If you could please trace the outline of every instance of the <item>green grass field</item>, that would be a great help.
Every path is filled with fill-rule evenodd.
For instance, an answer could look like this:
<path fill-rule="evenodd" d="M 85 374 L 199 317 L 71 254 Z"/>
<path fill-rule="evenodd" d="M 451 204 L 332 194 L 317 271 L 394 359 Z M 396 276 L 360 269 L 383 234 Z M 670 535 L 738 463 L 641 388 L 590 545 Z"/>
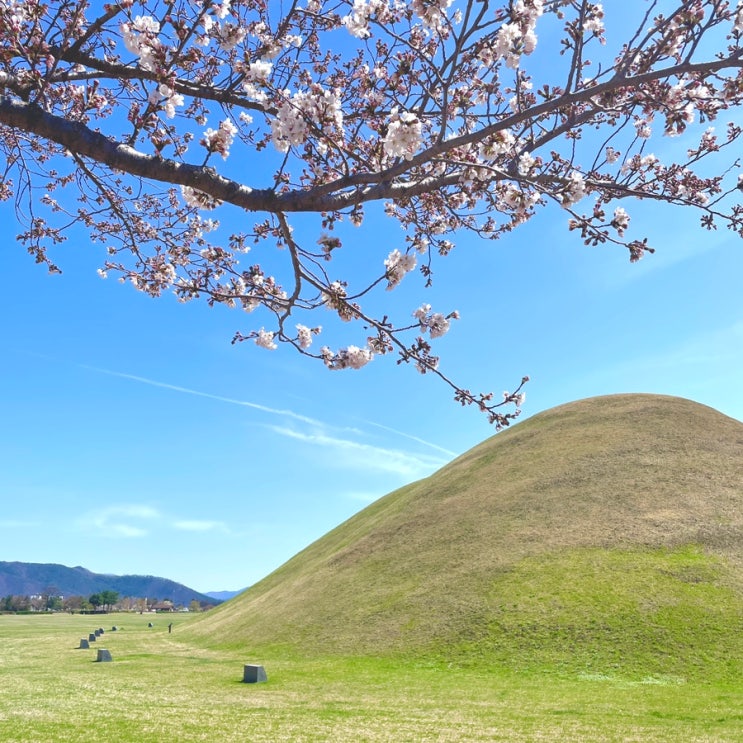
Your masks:
<path fill-rule="evenodd" d="M 181 741 L 589 741 L 685 741 L 740 741 L 743 728 L 743 684 L 725 674 L 715 679 L 655 675 L 627 677 L 602 670 L 569 674 L 552 666 L 548 659 L 526 671 L 448 665 L 445 661 L 419 659 L 258 657 L 245 650 L 215 650 L 185 641 L 189 616 L 118 615 L 103 616 L 0 616 L 0 739 L 5 743 L 104 740 L 109 743 Z M 268 683 L 242 684 L 244 663 L 262 663 L 267 671 Z M 99 626 L 107 631 L 89 650 L 78 649 L 80 639 Z M 96 663 L 97 646 L 111 650 L 113 663 Z"/>
<path fill-rule="evenodd" d="M 104 619 L 84 616 L 0 616 L 0 743 L 104 740 L 108 743 L 179 741 L 331 741 L 335 743 L 448 741 L 682 743 L 743 740 L 743 424 L 689 401 L 651 395 L 621 395 L 576 402 L 538 415 L 472 449 L 434 475 L 387 495 L 324 536 L 243 594 L 202 616 L 160 616 L 120 615 L 105 616 L 104 629 L 120 625 L 87 651 L 77 646 Z M 268 683 L 242 684 L 245 663 L 265 665 Z M 97 645 L 111 650 L 114 663 L 95 663 Z"/>

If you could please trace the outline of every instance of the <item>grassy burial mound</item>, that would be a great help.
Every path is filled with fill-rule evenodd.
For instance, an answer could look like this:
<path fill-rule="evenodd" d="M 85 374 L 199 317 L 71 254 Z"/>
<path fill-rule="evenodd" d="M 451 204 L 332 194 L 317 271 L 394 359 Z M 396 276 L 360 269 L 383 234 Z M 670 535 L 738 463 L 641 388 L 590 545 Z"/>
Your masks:
<path fill-rule="evenodd" d="M 440 658 L 458 663 L 526 669 L 554 668 L 592 673 L 622 672 L 688 675 L 694 673 L 740 674 L 743 646 L 743 424 L 700 404 L 672 397 L 631 394 L 587 399 L 543 412 L 483 442 L 430 477 L 390 493 L 323 537 L 248 591 L 194 623 L 190 631 L 211 643 L 308 656 L 382 654 Z"/>

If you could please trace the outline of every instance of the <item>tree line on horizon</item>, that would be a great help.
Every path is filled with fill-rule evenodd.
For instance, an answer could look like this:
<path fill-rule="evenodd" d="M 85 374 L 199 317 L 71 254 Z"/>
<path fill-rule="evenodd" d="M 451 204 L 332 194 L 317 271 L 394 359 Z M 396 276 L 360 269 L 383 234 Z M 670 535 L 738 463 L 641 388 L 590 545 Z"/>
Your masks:
<path fill-rule="evenodd" d="M 47 591 L 40 594 L 23 595 L 19 594 L 10 594 L 0 599 L 0 613 L 66 612 L 71 614 L 78 613 L 91 613 L 116 611 L 141 613 L 168 609 L 179 611 L 186 609 L 191 612 L 205 611 L 214 605 L 203 601 L 191 600 L 187 606 L 170 600 L 144 597 L 121 597 L 117 591 L 106 590 L 86 596 L 78 595 L 62 596 L 56 591 Z"/>

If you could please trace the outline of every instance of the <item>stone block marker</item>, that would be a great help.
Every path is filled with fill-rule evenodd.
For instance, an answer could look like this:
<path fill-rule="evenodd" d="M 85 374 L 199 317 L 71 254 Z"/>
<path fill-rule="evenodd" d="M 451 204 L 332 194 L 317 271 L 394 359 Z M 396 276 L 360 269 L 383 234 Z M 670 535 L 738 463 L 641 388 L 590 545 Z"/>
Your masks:
<path fill-rule="evenodd" d="M 90 633 L 88 639 L 91 642 L 95 642 L 97 638 L 97 637 L 94 633 Z"/>
<path fill-rule="evenodd" d="M 152 622 L 149 622 L 148 624 L 148 628 L 152 628 L 154 626 Z"/>
<path fill-rule="evenodd" d="M 98 629 L 94 630 L 94 635 L 97 637 L 99 637 L 101 633 L 102 632 Z"/>
<path fill-rule="evenodd" d="M 89 649 L 90 645 L 88 640 L 84 638 L 83 637 L 80 641 L 79 649 Z"/>
<path fill-rule="evenodd" d="M 244 665 L 244 670 L 243 683 L 250 683 L 267 682 L 267 676 L 264 667 L 260 665 L 254 665 L 250 664 L 248 665 Z"/>
<path fill-rule="evenodd" d="M 109 650 L 101 648 L 97 650 L 97 657 L 96 662 L 111 662 L 112 658 L 111 654 Z"/>
<path fill-rule="evenodd" d="M 104 630 L 103 628 L 99 628 L 98 633 L 99 631 L 99 635 L 100 635 L 104 634 Z"/>
<path fill-rule="evenodd" d="M 118 627 L 116 626 L 112 626 L 111 631 L 117 631 L 118 629 Z"/>

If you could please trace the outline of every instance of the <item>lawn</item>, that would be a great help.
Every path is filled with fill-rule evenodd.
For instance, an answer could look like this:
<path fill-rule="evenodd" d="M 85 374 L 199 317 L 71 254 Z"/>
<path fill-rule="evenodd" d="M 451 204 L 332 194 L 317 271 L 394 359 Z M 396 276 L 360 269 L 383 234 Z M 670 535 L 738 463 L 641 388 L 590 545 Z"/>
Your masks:
<path fill-rule="evenodd" d="M 599 671 L 565 675 L 547 665 L 521 673 L 494 668 L 456 667 L 413 659 L 256 657 L 249 650 L 213 650 L 187 643 L 183 635 L 188 615 L 0 616 L 0 739 L 5 743 L 104 740 L 110 743 L 180 741 L 509 741 L 674 741 L 740 741 L 743 728 L 743 682 L 652 676 L 629 679 Z M 268 675 L 268 683 L 242 684 L 243 664 L 263 663 Z M 80 640 L 99 626 L 107 631 L 87 650 L 79 649 Z M 95 663 L 98 647 L 111 651 L 113 663 Z"/>

